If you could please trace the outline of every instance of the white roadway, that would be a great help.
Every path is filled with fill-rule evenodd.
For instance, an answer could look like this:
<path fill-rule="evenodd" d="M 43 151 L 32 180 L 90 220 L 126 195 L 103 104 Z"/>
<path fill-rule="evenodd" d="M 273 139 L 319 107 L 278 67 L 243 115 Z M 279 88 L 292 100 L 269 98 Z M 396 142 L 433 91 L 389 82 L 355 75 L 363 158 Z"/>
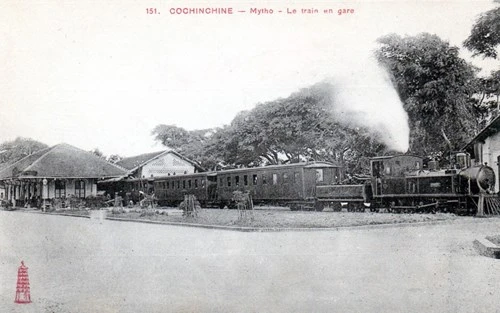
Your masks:
<path fill-rule="evenodd" d="M 474 238 L 500 233 L 500 218 L 480 219 L 468 218 L 436 225 L 366 229 L 348 229 L 336 231 L 252 233 L 136 223 L 105 221 L 101 224 L 94 220 L 80 218 L 0 211 L 0 312 L 280 312 L 500 312 L 500 261 L 480 256 L 471 248 Z M 22 259 L 28 267 L 33 304 L 14 304 L 17 269 Z"/>

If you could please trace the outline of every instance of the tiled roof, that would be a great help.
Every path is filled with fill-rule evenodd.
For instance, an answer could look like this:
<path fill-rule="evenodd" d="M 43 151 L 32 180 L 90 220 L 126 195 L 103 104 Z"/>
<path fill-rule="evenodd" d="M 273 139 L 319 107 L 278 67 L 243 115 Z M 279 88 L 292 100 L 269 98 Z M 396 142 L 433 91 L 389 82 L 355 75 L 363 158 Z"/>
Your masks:
<path fill-rule="evenodd" d="M 22 159 L 0 170 L 0 179 L 4 179 L 17 176 L 26 177 L 34 177 L 88 178 L 106 178 L 126 175 L 126 171 L 118 166 L 111 163 L 91 153 L 67 144 L 63 143 L 41 150 Z"/>

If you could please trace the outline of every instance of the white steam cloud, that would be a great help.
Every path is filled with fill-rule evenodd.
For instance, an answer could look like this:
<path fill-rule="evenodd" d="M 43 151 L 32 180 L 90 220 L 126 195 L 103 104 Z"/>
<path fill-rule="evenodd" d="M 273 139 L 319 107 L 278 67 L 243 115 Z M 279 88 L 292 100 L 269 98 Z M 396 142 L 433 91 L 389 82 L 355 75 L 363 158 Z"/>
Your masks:
<path fill-rule="evenodd" d="M 336 67 L 336 74 L 329 79 L 333 86 L 332 94 L 333 106 L 333 113 L 338 121 L 350 127 L 364 127 L 376 138 L 390 149 L 405 153 L 409 147 L 409 133 L 408 116 L 397 93 L 392 84 L 386 71 L 380 67 L 374 58 L 367 58 L 355 64 L 344 64 Z"/>

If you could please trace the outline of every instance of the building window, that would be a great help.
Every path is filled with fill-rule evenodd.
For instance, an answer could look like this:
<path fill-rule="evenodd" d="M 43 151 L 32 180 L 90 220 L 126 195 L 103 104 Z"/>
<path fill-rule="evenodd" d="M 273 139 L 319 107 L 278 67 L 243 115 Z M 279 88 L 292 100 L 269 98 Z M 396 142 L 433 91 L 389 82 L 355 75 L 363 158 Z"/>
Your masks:
<path fill-rule="evenodd" d="M 177 181 L 177 189 L 180 189 L 180 181 Z"/>
<path fill-rule="evenodd" d="M 231 178 L 229 175 L 227 178 L 227 186 L 230 187 L 231 185 Z"/>
<path fill-rule="evenodd" d="M 246 175 L 243 176 L 244 185 L 247 186 L 248 184 L 248 176 Z"/>
<path fill-rule="evenodd" d="M 198 188 L 198 181 L 196 178 L 194 181 L 194 187 L 197 188 Z"/>
<path fill-rule="evenodd" d="M 253 176 L 253 185 L 257 185 L 258 180 L 258 176 L 259 175 L 255 174 Z"/>
<path fill-rule="evenodd" d="M 239 176 L 235 176 L 235 186 L 238 187 L 239 185 L 239 179 L 240 177 Z"/>
<path fill-rule="evenodd" d="M 183 180 L 183 189 L 186 189 L 186 182 L 187 181 Z"/>
<path fill-rule="evenodd" d="M 262 184 L 267 185 L 267 178 L 266 174 L 262 174 Z"/>
<path fill-rule="evenodd" d="M 170 187 L 170 183 L 168 180 L 166 183 L 166 189 L 169 189 Z"/>
<path fill-rule="evenodd" d="M 75 196 L 79 198 L 85 198 L 85 181 L 83 180 L 76 180 L 75 183 Z"/>
<path fill-rule="evenodd" d="M 275 173 L 272 174 L 273 185 L 277 185 L 278 183 L 278 175 Z"/>
<path fill-rule="evenodd" d="M 66 192 L 65 181 L 59 180 L 55 180 L 55 197 L 58 198 L 62 198 L 66 196 Z"/>
<path fill-rule="evenodd" d="M 191 180 L 188 180 L 188 188 L 191 189 L 192 188 L 192 184 Z"/>

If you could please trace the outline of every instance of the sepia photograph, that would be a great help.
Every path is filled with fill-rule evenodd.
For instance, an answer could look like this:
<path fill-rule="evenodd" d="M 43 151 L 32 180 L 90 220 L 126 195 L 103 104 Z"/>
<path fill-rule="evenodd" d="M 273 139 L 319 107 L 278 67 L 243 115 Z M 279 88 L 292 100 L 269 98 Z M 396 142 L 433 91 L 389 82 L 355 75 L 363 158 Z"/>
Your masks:
<path fill-rule="evenodd" d="M 164 313 L 454 312 L 500 312 L 500 0 L 427 0 L 423 1 L 341 0 L 212 1 L 204 0 L 3 0 L 0 9 L 0 313 Z"/>

